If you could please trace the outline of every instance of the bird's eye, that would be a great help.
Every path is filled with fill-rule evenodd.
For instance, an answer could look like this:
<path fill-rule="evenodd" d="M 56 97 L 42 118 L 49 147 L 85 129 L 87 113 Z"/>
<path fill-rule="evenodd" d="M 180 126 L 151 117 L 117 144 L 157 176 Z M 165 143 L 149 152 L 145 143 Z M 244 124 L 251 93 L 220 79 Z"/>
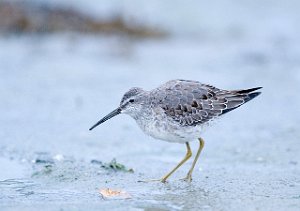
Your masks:
<path fill-rule="evenodd" d="M 129 102 L 132 103 L 134 102 L 134 99 L 130 99 Z"/>

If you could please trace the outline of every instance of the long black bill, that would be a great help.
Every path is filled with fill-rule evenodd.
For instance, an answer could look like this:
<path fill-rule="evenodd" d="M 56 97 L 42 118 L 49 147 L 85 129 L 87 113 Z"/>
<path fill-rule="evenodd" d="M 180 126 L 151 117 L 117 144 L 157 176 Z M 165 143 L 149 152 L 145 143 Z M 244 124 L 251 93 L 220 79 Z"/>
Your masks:
<path fill-rule="evenodd" d="M 88 130 L 91 130 L 93 129 L 104 122 L 117 115 L 121 113 L 121 108 L 118 108 L 116 109 L 107 115 L 99 121 Z"/>

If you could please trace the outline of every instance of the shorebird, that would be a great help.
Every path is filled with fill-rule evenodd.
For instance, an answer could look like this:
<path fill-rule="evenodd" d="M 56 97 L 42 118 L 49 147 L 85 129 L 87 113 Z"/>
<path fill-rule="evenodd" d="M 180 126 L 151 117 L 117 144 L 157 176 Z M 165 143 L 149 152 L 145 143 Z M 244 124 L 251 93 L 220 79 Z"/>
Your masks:
<path fill-rule="evenodd" d="M 134 87 L 125 93 L 118 107 L 95 124 L 89 129 L 91 130 L 113 117 L 122 113 L 130 115 L 137 123 L 143 132 L 157 139 L 177 143 L 181 143 L 186 145 L 187 151 L 185 156 L 174 169 L 160 179 L 150 181 L 157 181 L 166 182 L 169 177 L 183 164 L 192 156 L 192 152 L 189 143 L 194 140 L 199 140 L 199 147 L 191 167 L 187 174 L 183 179 L 190 182 L 192 179 L 192 173 L 201 152 L 204 146 L 204 141 L 201 137 L 203 130 L 208 127 L 210 122 L 224 114 L 235 109 L 259 95 L 262 92 L 254 92 L 263 87 L 235 90 L 223 90 L 210 85 L 204 84 L 197 81 L 187 80 L 172 80 L 150 91 L 146 91 L 141 88 Z"/>

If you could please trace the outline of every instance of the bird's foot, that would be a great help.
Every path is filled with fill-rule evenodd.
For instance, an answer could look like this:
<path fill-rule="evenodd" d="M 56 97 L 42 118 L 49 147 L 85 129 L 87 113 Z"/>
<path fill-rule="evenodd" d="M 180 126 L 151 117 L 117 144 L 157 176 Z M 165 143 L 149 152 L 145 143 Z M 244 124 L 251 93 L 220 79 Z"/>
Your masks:
<path fill-rule="evenodd" d="M 155 179 L 141 180 L 137 181 L 140 182 L 145 183 L 154 182 L 159 182 L 166 183 L 166 179 L 164 178 L 160 179 Z"/>
<path fill-rule="evenodd" d="M 182 180 L 190 183 L 192 181 L 192 177 L 191 174 L 187 174 L 186 177 L 185 177 L 179 180 Z"/>

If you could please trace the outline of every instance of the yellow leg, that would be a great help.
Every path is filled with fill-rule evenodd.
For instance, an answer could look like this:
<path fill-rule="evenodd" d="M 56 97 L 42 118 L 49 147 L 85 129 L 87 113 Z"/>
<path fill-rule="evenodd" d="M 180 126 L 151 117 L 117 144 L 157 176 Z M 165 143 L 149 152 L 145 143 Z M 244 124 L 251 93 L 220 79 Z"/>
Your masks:
<path fill-rule="evenodd" d="M 156 181 L 160 181 L 164 183 L 165 183 L 168 178 L 183 164 L 192 156 L 192 152 L 191 150 L 188 142 L 186 142 L 187 151 L 185 156 L 181 162 L 171 171 L 162 178 L 160 179 L 156 179 L 144 181 L 139 181 L 142 182 L 147 182 Z"/>
<path fill-rule="evenodd" d="M 204 146 L 204 142 L 205 143 L 203 139 L 201 138 L 199 138 L 199 143 L 200 141 L 199 148 L 196 155 L 191 167 L 187 174 L 187 176 L 183 179 L 189 182 L 193 181 L 192 180 L 192 173 L 196 164 L 197 161 L 199 157 Z"/>

